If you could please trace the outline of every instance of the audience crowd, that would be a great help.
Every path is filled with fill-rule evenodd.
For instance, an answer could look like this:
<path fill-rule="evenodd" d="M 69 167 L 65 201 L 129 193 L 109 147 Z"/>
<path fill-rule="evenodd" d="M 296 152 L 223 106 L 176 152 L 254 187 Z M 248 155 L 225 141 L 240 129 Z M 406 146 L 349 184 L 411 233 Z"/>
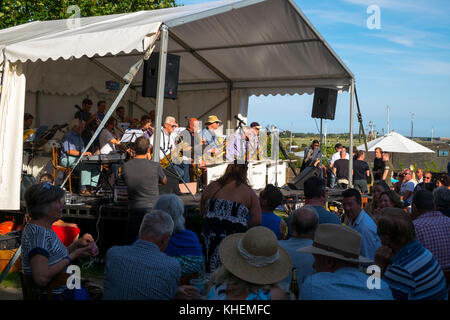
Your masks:
<path fill-rule="evenodd" d="M 155 195 L 145 201 L 137 195 L 130 203 L 130 210 L 134 215 L 131 226 L 127 230 L 126 245 L 112 247 L 106 252 L 103 300 L 178 299 L 241 300 L 281 300 L 293 298 L 301 300 L 399 300 L 448 299 L 450 266 L 450 189 L 448 176 L 433 179 L 433 173 L 420 170 L 404 169 L 395 181 L 389 154 L 377 148 L 373 176 L 376 180 L 372 184 L 369 165 L 365 161 L 365 152 L 355 152 L 354 171 L 348 172 L 348 155 L 344 146 L 338 144 L 333 158 L 331 187 L 347 187 L 352 173 L 355 187 L 342 191 L 343 219 L 327 210 L 328 190 L 326 180 L 315 176 L 304 180 L 305 204 L 294 211 L 285 219 L 275 213 L 283 201 L 282 191 L 271 184 L 258 194 L 250 187 L 247 178 L 247 164 L 229 164 L 223 176 L 206 187 L 200 200 L 201 230 L 198 234 L 186 228 L 183 201 L 175 194 Z M 99 252 L 91 235 L 86 234 L 66 248 L 50 228 L 61 216 L 64 191 L 47 181 L 28 188 L 25 197 L 28 212 L 31 218 L 24 230 L 22 242 L 22 258 L 23 270 L 45 294 L 52 293 L 52 299 L 74 299 L 74 294 L 59 277 L 69 265 L 79 258 L 95 256 Z M 125 175 L 132 187 L 141 181 L 151 190 L 166 180 L 159 167 L 147 163 L 148 145 L 138 143 L 138 158 L 125 169 Z M 154 182 L 145 181 L 132 169 L 131 165 L 140 167 L 138 171 L 151 171 L 156 178 Z"/>

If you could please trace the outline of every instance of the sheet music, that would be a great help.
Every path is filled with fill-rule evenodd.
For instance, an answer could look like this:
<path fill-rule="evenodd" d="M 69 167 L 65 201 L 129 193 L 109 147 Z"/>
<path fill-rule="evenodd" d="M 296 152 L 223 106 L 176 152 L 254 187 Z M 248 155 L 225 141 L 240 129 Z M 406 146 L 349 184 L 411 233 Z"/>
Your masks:
<path fill-rule="evenodd" d="M 144 132 L 140 129 L 127 129 L 124 133 L 120 141 L 121 142 L 133 142 L 139 137 L 144 135 Z"/>

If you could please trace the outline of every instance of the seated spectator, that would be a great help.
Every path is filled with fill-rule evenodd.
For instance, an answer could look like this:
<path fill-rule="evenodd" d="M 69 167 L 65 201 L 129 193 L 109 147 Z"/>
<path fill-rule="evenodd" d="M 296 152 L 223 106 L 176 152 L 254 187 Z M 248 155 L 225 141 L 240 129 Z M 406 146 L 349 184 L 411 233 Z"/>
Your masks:
<path fill-rule="evenodd" d="M 50 174 L 46 172 L 42 174 L 39 179 L 39 183 L 49 182 L 50 184 L 54 185 L 55 183 L 53 175 Z"/>
<path fill-rule="evenodd" d="M 309 205 L 305 205 L 292 213 L 291 228 L 293 232 L 292 236 L 287 240 L 278 241 L 279 243 L 289 254 L 293 263 L 293 267 L 297 269 L 297 277 L 298 287 L 300 288 L 305 278 L 313 273 L 313 269 L 312 267 L 314 260 L 313 256 L 310 253 L 298 252 L 297 249 L 309 246 L 313 244 L 314 234 L 318 225 L 318 215 L 316 212 L 315 208 Z M 291 279 L 291 273 L 285 279 L 281 281 L 280 285 L 287 293 Z"/>
<path fill-rule="evenodd" d="M 364 208 L 364 210 L 374 218 L 373 214 L 374 215 L 378 209 L 379 205 L 379 201 L 382 193 L 385 191 L 389 191 L 391 189 L 390 188 L 387 183 L 383 180 L 378 180 L 374 182 L 373 189 L 372 199 L 370 200 Z"/>
<path fill-rule="evenodd" d="M 26 190 L 25 195 L 26 205 L 30 218 L 23 231 L 21 244 L 22 250 L 22 262 L 23 272 L 25 276 L 31 276 L 35 285 L 42 289 L 41 293 L 45 293 L 54 300 L 72 300 L 74 297 L 74 290 L 68 289 L 66 285 L 67 279 L 69 275 L 66 272 L 66 268 L 79 258 L 94 256 L 99 252 L 91 235 L 86 234 L 67 248 L 61 241 L 52 229 L 52 224 L 62 217 L 63 200 L 65 193 L 63 189 L 52 185 L 48 182 L 33 185 Z"/>
<path fill-rule="evenodd" d="M 432 179 L 432 174 L 431 172 L 427 172 L 423 175 L 422 182 L 418 183 L 415 188 L 414 191 L 414 193 L 420 190 L 427 189 L 425 190 L 433 191 L 434 187 L 435 189 L 435 184 Z"/>
<path fill-rule="evenodd" d="M 305 204 L 313 206 L 317 213 L 319 218 L 319 224 L 326 223 L 330 223 L 341 224 L 341 222 L 336 214 L 330 212 L 325 209 L 327 199 L 326 182 L 323 178 L 313 176 L 307 179 L 304 183 L 304 188 Z"/>
<path fill-rule="evenodd" d="M 355 189 L 347 189 L 342 193 L 343 197 L 343 204 L 345 216 L 348 221 L 348 226 L 360 233 L 362 237 L 361 244 L 361 255 L 370 259 L 374 258 L 376 250 L 382 245 L 377 234 L 377 226 L 373 220 L 362 208 L 361 194 Z"/>
<path fill-rule="evenodd" d="M 368 275 L 362 272 L 358 268 L 360 263 L 369 264 L 372 260 L 360 255 L 360 248 L 362 239 L 360 233 L 348 227 L 334 224 L 320 224 L 317 229 L 312 246 L 302 248 L 297 250 L 306 253 L 312 253 L 314 257 L 314 262 L 313 267 L 316 273 L 306 278 L 300 289 L 300 293 L 299 300 L 392 300 L 392 294 L 388 286 L 384 281 L 380 280 L 380 289 L 374 290 L 369 289 L 367 284 Z"/>
<path fill-rule="evenodd" d="M 260 192 L 259 197 L 262 212 L 261 219 L 262 217 L 261 225 L 268 228 L 274 232 L 278 240 L 285 238 L 286 230 L 286 224 L 282 218 L 276 215 L 273 211 L 276 208 L 281 204 L 283 199 L 283 195 L 280 190 L 271 184 L 268 184 L 265 189 Z"/>
<path fill-rule="evenodd" d="M 391 190 L 382 193 L 380 197 L 379 207 L 376 212 L 376 216 L 375 219 L 378 219 L 380 213 L 383 208 L 398 208 L 403 209 L 404 205 L 397 193 Z"/>
<path fill-rule="evenodd" d="M 222 262 L 222 266 L 213 273 L 210 282 L 210 287 L 208 295 L 208 300 L 283 300 L 287 298 L 286 293 L 276 284 L 289 274 L 292 267 L 292 263 L 287 251 L 278 244 L 275 234 L 266 227 L 257 226 L 252 228 L 245 233 L 240 233 L 229 235 L 221 242 L 219 252 L 220 258 Z"/>
<path fill-rule="evenodd" d="M 449 189 L 444 187 L 439 187 L 441 188 L 436 188 L 433 192 L 434 199 L 435 205 L 435 210 L 439 211 L 443 214 L 448 217 L 450 217 L 450 191 Z"/>
<path fill-rule="evenodd" d="M 156 210 L 162 210 L 170 215 L 174 223 L 174 228 L 167 247 L 164 252 L 168 255 L 177 259 L 181 266 L 182 277 L 200 272 L 203 268 L 203 262 L 204 264 L 202 249 L 197 235 L 192 231 L 185 229 L 184 206 L 183 202 L 176 194 L 164 194 L 156 201 L 154 208 Z"/>
<path fill-rule="evenodd" d="M 445 216 L 440 212 L 435 210 L 435 206 L 433 197 L 433 193 L 427 190 L 420 190 L 413 196 L 411 217 L 413 220 L 417 240 L 426 248 L 430 251 L 437 260 L 444 271 L 449 270 L 450 272 L 450 218 Z"/>
<path fill-rule="evenodd" d="M 431 299 L 446 300 L 448 296 L 444 274 L 439 264 L 430 251 L 423 246 L 416 238 L 414 226 L 412 219 L 402 209 L 394 208 L 386 208 L 382 210 L 381 215 L 378 221 L 378 232 L 383 246 L 378 249 L 375 258 L 375 262 L 381 269 L 382 273 L 382 277 L 388 284 L 393 294 L 394 299 L 399 300 L 418 300 Z"/>
<path fill-rule="evenodd" d="M 168 300 L 176 298 L 185 299 L 200 298 L 198 290 L 191 286 L 178 286 L 181 275 L 181 266 L 175 258 L 170 257 L 163 252 L 167 248 L 174 226 L 173 220 L 170 215 L 160 210 L 149 211 L 143 218 L 139 231 L 139 239 L 130 246 L 114 246 L 108 250 L 105 261 L 104 286 L 104 292 L 103 299 L 108 300 Z"/>
<path fill-rule="evenodd" d="M 444 174 L 439 177 L 436 182 L 436 187 L 448 187 L 446 188 L 450 189 L 450 180 L 449 176 Z"/>

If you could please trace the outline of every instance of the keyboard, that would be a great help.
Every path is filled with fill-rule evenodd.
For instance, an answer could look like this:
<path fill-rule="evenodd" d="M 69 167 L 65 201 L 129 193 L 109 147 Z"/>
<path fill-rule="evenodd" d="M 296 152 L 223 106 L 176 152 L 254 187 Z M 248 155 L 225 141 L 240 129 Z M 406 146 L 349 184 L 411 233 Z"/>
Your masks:
<path fill-rule="evenodd" d="M 84 156 L 81 160 L 82 163 L 95 164 L 115 164 L 122 163 L 126 158 L 126 154 L 124 153 L 112 153 L 108 154 L 104 154 L 88 156 Z"/>

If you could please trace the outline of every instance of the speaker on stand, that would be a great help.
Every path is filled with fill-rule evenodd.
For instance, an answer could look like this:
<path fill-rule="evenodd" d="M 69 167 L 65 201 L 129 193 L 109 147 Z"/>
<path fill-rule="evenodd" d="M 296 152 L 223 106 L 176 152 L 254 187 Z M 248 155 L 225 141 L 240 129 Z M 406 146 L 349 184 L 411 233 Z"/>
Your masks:
<path fill-rule="evenodd" d="M 303 190 L 304 188 L 304 182 L 309 178 L 313 176 L 316 176 L 321 177 L 322 173 L 322 170 L 314 166 L 308 166 L 302 170 L 298 176 L 296 176 L 292 182 L 288 183 L 288 187 L 291 189 L 296 190 Z"/>
<path fill-rule="evenodd" d="M 149 59 L 144 61 L 142 92 L 142 97 L 149 97 L 156 98 L 157 87 L 159 70 L 159 53 L 152 53 Z M 173 99 L 177 99 L 178 82 L 179 78 L 180 56 L 169 54 L 167 54 L 166 71 L 164 91 L 164 98 Z"/>

